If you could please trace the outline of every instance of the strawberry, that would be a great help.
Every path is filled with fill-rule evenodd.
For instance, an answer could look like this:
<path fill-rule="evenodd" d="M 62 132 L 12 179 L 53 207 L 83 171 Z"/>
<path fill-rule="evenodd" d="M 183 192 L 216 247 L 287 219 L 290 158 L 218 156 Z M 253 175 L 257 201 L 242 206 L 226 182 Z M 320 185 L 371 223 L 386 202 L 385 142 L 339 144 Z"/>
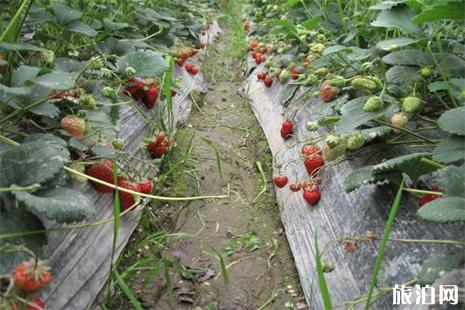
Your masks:
<path fill-rule="evenodd" d="M 156 143 L 157 145 L 161 143 L 165 140 L 167 140 L 166 134 L 163 132 L 161 132 L 154 135 L 154 136 L 156 139 Z"/>
<path fill-rule="evenodd" d="M 305 159 L 304 164 L 309 176 L 313 176 L 312 175 L 316 170 L 324 165 L 324 161 L 322 157 L 320 156 L 316 156 L 312 157 L 309 157 Z"/>
<path fill-rule="evenodd" d="M 353 88 L 358 89 L 369 92 L 372 92 L 378 89 L 378 79 L 377 77 L 369 76 L 365 76 L 363 77 L 358 77 L 353 79 L 351 83 L 351 84 Z"/>
<path fill-rule="evenodd" d="M 402 110 L 408 113 L 414 113 L 420 110 L 422 106 L 423 102 L 424 101 L 420 98 L 415 96 L 409 96 L 405 98 L 404 99 L 402 103 Z"/>
<path fill-rule="evenodd" d="M 188 63 L 186 64 L 185 65 L 185 70 L 190 73 L 192 71 L 193 65 L 194 64 Z"/>
<path fill-rule="evenodd" d="M 119 195 L 120 203 L 120 205 L 123 211 L 126 210 L 135 204 L 135 200 L 134 199 L 133 194 L 121 191 L 118 191 Z M 119 175 L 118 180 L 118 185 L 119 187 L 137 192 L 140 188 L 135 184 L 129 181 L 125 180 L 125 178 Z"/>
<path fill-rule="evenodd" d="M 297 67 L 292 67 L 291 72 L 291 77 L 293 80 L 297 80 L 299 78 L 300 74 L 301 73 L 299 68 Z"/>
<path fill-rule="evenodd" d="M 425 67 L 421 67 L 419 73 L 422 78 L 427 79 L 433 76 L 434 74 L 434 72 L 432 68 L 427 66 Z"/>
<path fill-rule="evenodd" d="M 144 85 L 143 81 L 137 78 L 133 77 L 126 83 L 125 91 L 131 95 L 133 95 L 137 92 L 141 91 L 143 89 Z"/>
<path fill-rule="evenodd" d="M 104 161 L 92 165 L 86 168 L 86 174 L 97 179 L 104 181 L 108 183 L 114 184 L 113 171 L 114 166 L 114 162 L 110 160 L 104 160 Z M 91 180 L 90 182 L 95 189 L 99 192 L 104 193 L 109 193 L 114 191 L 114 189 L 108 186 L 95 182 Z"/>
<path fill-rule="evenodd" d="M 408 115 L 402 112 L 398 112 L 398 113 L 393 114 L 391 118 L 391 125 L 395 127 L 402 128 L 408 123 L 409 117 Z M 393 129 L 394 132 L 398 133 L 401 131 L 398 129 Z"/>
<path fill-rule="evenodd" d="M 120 138 L 119 138 L 112 140 L 112 145 L 114 149 L 118 150 L 122 150 L 124 147 L 124 140 Z"/>
<path fill-rule="evenodd" d="M 41 298 L 37 297 L 36 297 L 29 303 L 26 309 L 27 310 L 42 310 L 45 308 L 45 304 Z"/>
<path fill-rule="evenodd" d="M 288 182 L 288 177 L 284 175 L 277 175 L 279 176 L 275 176 L 273 179 L 274 184 L 279 188 L 283 188 Z"/>
<path fill-rule="evenodd" d="M 297 192 L 300 191 L 301 187 L 301 184 L 299 183 L 293 183 L 289 185 L 289 189 L 293 192 Z"/>
<path fill-rule="evenodd" d="M 48 285 L 51 282 L 52 278 L 50 271 L 50 267 L 46 265 L 44 261 L 38 260 L 32 258 L 28 261 L 23 262 L 16 266 L 14 270 L 12 275 L 15 286 L 22 290 L 24 292 L 29 294 L 38 292 L 44 287 Z"/>
<path fill-rule="evenodd" d="M 206 35 L 206 31 L 201 31 L 201 35 L 204 36 Z"/>
<path fill-rule="evenodd" d="M 199 72 L 199 68 L 195 66 L 193 66 L 190 72 L 191 73 L 194 75 L 195 75 Z"/>
<path fill-rule="evenodd" d="M 170 145 L 170 141 L 169 140 L 166 136 L 164 132 L 160 132 L 160 133 L 154 135 L 154 139 L 148 141 L 147 145 L 147 149 L 152 156 L 156 158 L 159 158 L 163 156 L 163 155 L 168 149 Z"/>
<path fill-rule="evenodd" d="M 280 134 L 283 139 L 286 140 L 290 138 L 292 134 L 293 133 L 285 130 L 286 129 L 281 128 L 280 130 Z"/>
<path fill-rule="evenodd" d="M 370 96 L 365 102 L 363 107 L 363 111 L 368 112 L 374 112 L 379 110 L 382 109 L 382 108 L 384 104 L 382 100 L 379 96 Z"/>
<path fill-rule="evenodd" d="M 264 81 L 266 78 L 267 77 L 267 73 L 264 71 L 257 73 L 257 79 L 260 80 Z"/>
<path fill-rule="evenodd" d="M 292 133 L 293 131 L 294 124 L 293 124 L 292 120 L 288 119 L 287 119 L 282 123 L 282 127 L 283 129 Z"/>
<path fill-rule="evenodd" d="M 264 80 L 264 82 L 265 86 L 269 88 L 270 87 L 272 86 L 273 82 L 273 80 L 268 77 L 267 76 Z"/>
<path fill-rule="evenodd" d="M 305 191 L 303 193 L 303 197 L 306 201 L 308 203 L 313 206 L 317 204 L 319 201 L 321 197 L 321 194 L 319 189 L 313 189 L 315 190 Z"/>
<path fill-rule="evenodd" d="M 291 75 L 289 71 L 287 70 L 282 70 L 279 75 L 278 78 L 279 82 L 283 84 L 287 82 L 288 82 L 291 77 Z"/>
<path fill-rule="evenodd" d="M 320 94 L 319 94 L 321 99 L 326 102 L 333 100 L 336 96 L 338 91 L 338 88 L 331 85 L 329 80 L 326 80 L 321 84 L 320 89 Z"/>
<path fill-rule="evenodd" d="M 171 90 L 171 96 L 174 97 L 177 95 L 177 94 L 176 90 Z"/>
<path fill-rule="evenodd" d="M 255 59 L 255 63 L 258 65 L 260 65 L 264 60 L 264 59 L 259 52 L 258 55 Z"/>
<path fill-rule="evenodd" d="M 365 138 L 360 134 L 354 134 L 350 136 L 347 143 L 347 148 L 350 150 L 355 150 L 359 149 L 363 146 L 365 142 Z"/>
<path fill-rule="evenodd" d="M 158 98 L 159 90 L 157 86 L 155 85 L 151 85 L 145 93 L 143 99 L 143 101 L 145 105 L 148 109 L 151 109 L 155 107 L 156 102 Z"/>
<path fill-rule="evenodd" d="M 84 135 L 86 127 L 86 122 L 84 119 L 77 117 L 71 116 L 67 116 L 62 119 L 60 124 L 61 124 L 62 129 L 66 131 L 67 133 L 76 138 L 82 138 Z"/>
<path fill-rule="evenodd" d="M 157 146 L 153 148 L 152 149 L 151 154 L 156 158 L 160 158 L 167 152 L 168 148 L 169 147 L 163 146 Z"/>
<path fill-rule="evenodd" d="M 140 182 L 138 185 L 138 191 L 145 194 L 150 194 L 152 192 L 153 186 L 153 182 L 149 180 L 147 180 Z"/>
<path fill-rule="evenodd" d="M 319 147 L 308 145 L 304 145 L 301 150 L 302 155 L 306 156 L 304 157 L 309 157 L 321 154 L 321 150 Z"/>
<path fill-rule="evenodd" d="M 420 207 L 432 201 L 441 197 L 440 195 L 428 194 L 426 194 L 420 198 L 418 202 Z M 431 190 L 431 191 L 436 192 L 440 192 L 440 189 L 437 187 L 433 187 Z"/>

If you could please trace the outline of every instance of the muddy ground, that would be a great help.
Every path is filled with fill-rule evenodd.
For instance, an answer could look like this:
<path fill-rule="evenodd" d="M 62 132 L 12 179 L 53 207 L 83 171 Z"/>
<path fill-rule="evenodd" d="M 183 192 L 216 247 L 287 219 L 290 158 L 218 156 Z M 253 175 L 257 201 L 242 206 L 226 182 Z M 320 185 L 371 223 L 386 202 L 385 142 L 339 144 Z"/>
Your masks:
<path fill-rule="evenodd" d="M 203 54 L 201 69 L 209 85 L 209 91 L 205 94 L 193 94 L 194 109 L 187 123 L 176 135 L 176 147 L 165 164 L 160 179 L 160 193 L 172 196 L 223 194 L 229 189 L 230 196 L 225 199 L 165 204 L 154 203 L 146 209 L 140 226 L 131 240 L 118 268 L 123 278 L 145 309 L 306 309 L 293 260 L 279 216 L 279 212 L 271 182 L 271 155 L 264 136 L 245 98 L 237 92 L 244 84 L 245 63 L 239 58 L 231 58 L 230 50 L 237 47 L 238 34 L 233 32 L 228 23 L 223 23 L 226 35 Z M 134 308 L 124 293 L 118 290 L 109 307 L 113 309 L 129 309 Z"/>

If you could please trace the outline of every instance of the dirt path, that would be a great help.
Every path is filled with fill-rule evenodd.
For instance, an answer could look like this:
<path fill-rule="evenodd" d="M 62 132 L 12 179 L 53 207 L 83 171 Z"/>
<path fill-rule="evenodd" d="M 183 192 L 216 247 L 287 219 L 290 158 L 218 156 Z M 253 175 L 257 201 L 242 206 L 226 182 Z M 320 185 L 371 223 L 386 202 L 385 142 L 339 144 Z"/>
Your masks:
<path fill-rule="evenodd" d="M 158 255 L 165 269 L 165 276 L 147 280 L 148 272 L 138 272 L 130 282 L 145 308 L 153 309 L 201 309 L 301 309 L 305 307 L 293 261 L 281 223 L 272 185 L 269 181 L 271 176 L 271 156 L 264 136 L 245 98 L 236 93 L 243 85 L 242 71 L 246 64 L 224 59 L 232 43 L 227 34 L 225 41 L 219 43 L 205 53 L 202 70 L 209 83 L 209 91 L 203 96 L 193 96 L 197 108 L 193 111 L 186 127 L 179 130 L 176 139 L 176 153 L 164 171 L 178 165 L 178 173 L 171 172 L 166 175 L 171 194 L 187 195 L 221 193 L 229 186 L 231 194 L 230 198 L 213 201 L 204 201 L 187 204 L 175 204 L 154 206 L 148 211 L 164 214 L 144 226 L 144 221 L 141 229 L 151 229 L 152 233 L 161 228 L 176 234 L 166 238 L 165 249 Z M 133 244 L 135 253 L 128 252 L 129 261 L 134 262 L 136 257 L 147 258 L 154 244 L 141 246 L 141 238 L 136 236 Z M 227 271 L 221 271 L 220 255 L 224 261 L 223 266 Z M 264 175 L 258 170 L 257 161 L 261 163 Z M 266 181 L 266 191 L 262 191 L 264 184 L 264 176 Z M 146 231 L 141 234 L 146 237 L 151 235 Z"/>

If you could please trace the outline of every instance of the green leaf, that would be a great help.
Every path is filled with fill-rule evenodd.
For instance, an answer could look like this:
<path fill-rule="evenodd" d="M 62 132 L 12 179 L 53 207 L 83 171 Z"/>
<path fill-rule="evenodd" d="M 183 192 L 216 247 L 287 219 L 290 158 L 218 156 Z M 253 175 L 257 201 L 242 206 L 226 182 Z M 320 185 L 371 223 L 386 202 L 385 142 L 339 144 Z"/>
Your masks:
<path fill-rule="evenodd" d="M 450 133 L 460 135 L 465 135 L 465 107 L 460 107 L 458 108 L 452 109 L 445 112 L 439 117 L 438 122 L 439 127 L 443 130 Z"/>
<path fill-rule="evenodd" d="M 25 50 L 27 51 L 46 52 L 50 50 L 40 47 L 30 44 L 18 42 L 14 43 L 2 42 L 4 43 L 0 43 L 0 49 L 2 49 L 10 51 L 21 51 Z"/>
<path fill-rule="evenodd" d="M 381 10 L 390 9 L 393 7 L 403 3 L 405 1 L 401 0 L 385 0 L 387 1 L 383 1 L 380 3 L 376 4 L 369 7 L 369 10 Z"/>
<path fill-rule="evenodd" d="M 368 165 L 353 171 L 347 176 L 344 183 L 345 187 L 345 191 L 349 193 L 358 188 L 364 185 L 369 184 L 374 184 L 386 180 L 386 174 L 378 174 L 374 175 L 373 172 L 374 165 Z"/>
<path fill-rule="evenodd" d="M 375 139 L 379 137 L 383 137 L 389 134 L 392 130 L 390 127 L 386 126 L 377 126 L 379 127 L 375 127 L 361 130 L 360 133 L 364 138 L 366 143 Z"/>
<path fill-rule="evenodd" d="M 0 205 L 0 237 L 5 234 L 11 234 L 32 231 L 37 231 L 44 230 L 42 223 L 35 215 L 22 208 L 13 208 L 7 211 L 2 211 L 2 207 Z M 0 238 L 0 248 L 8 244 L 15 246 L 23 245 L 40 257 L 42 254 L 42 247 L 46 241 L 45 233 L 41 234 L 36 234 L 28 236 L 17 236 L 13 238 L 3 239 Z M 0 274 L 10 274 L 14 267 L 21 262 L 29 258 L 28 255 L 23 252 L 12 252 L 8 253 L 4 252 L 0 252 Z"/>
<path fill-rule="evenodd" d="M 465 192 L 465 164 L 460 165 L 459 167 L 455 166 L 449 166 L 441 170 L 442 171 L 442 175 L 440 179 L 440 187 L 443 192 L 446 196 L 453 196 L 462 197 Z"/>
<path fill-rule="evenodd" d="M 416 66 L 433 64 L 433 60 L 431 56 L 425 53 L 418 49 L 404 49 L 406 50 L 395 51 L 383 57 L 382 60 L 384 62 L 391 65 L 416 65 Z"/>
<path fill-rule="evenodd" d="M 461 197 L 444 197 L 431 201 L 423 206 L 417 211 L 417 215 L 421 218 L 428 221 L 443 223 L 461 221 L 465 221 L 465 198 Z"/>
<path fill-rule="evenodd" d="M 316 26 L 322 22 L 322 21 L 321 17 L 317 17 L 319 16 L 312 18 L 305 21 L 300 24 L 302 26 L 309 30 L 314 28 Z"/>
<path fill-rule="evenodd" d="M 161 53 L 149 51 L 139 52 L 141 51 L 137 51 L 129 54 L 118 59 L 117 63 L 122 73 L 126 67 L 133 67 L 136 71 L 136 76 L 141 77 L 157 77 L 162 75 L 168 68 L 167 61 L 163 58 Z"/>
<path fill-rule="evenodd" d="M 26 186 L 38 183 L 42 183 L 50 180 L 62 169 L 64 161 L 69 158 L 69 152 L 65 149 L 60 149 L 58 145 L 52 142 L 48 143 L 39 140 L 32 142 L 27 142 L 10 149 L 0 154 L 0 184 L 1 187 L 8 187 L 14 184 L 22 186 Z M 66 152 L 67 158 L 62 155 Z"/>
<path fill-rule="evenodd" d="M 456 268 L 461 267 L 465 262 L 465 252 L 462 251 L 457 253 L 442 254 L 436 255 L 432 257 L 427 258 L 423 263 L 420 271 L 417 276 L 418 280 L 418 284 L 422 285 L 422 286 L 426 285 L 431 284 L 437 279 L 444 273 Z"/>
<path fill-rule="evenodd" d="M 75 189 L 63 187 L 58 187 L 32 193 L 33 194 L 23 191 L 12 191 L 18 200 L 24 203 L 27 208 L 33 212 L 43 214 L 48 218 L 60 222 L 74 222 L 83 220 L 93 215 L 95 211 L 91 202 L 87 196 Z"/>
<path fill-rule="evenodd" d="M 57 19 L 60 24 L 65 25 L 73 21 L 80 19 L 82 15 L 82 13 L 68 6 L 61 2 L 55 1 L 53 1 L 51 5 L 52 8 Z"/>
<path fill-rule="evenodd" d="M 433 160 L 438 161 L 444 163 L 451 163 L 460 160 L 465 159 L 465 137 L 461 136 L 450 136 L 441 140 L 439 144 L 438 143 L 433 151 Z"/>
<path fill-rule="evenodd" d="M 34 79 L 39 73 L 41 68 L 24 65 L 22 65 L 19 67 L 13 72 L 11 84 L 15 87 L 20 87 L 25 86 L 26 81 Z"/>
<path fill-rule="evenodd" d="M 341 108 L 342 116 L 335 130 L 337 134 L 347 135 L 352 133 L 354 129 L 374 119 L 383 115 L 388 105 L 386 104 L 384 109 L 374 112 L 367 112 L 363 111 L 363 107 L 366 97 L 359 97 L 348 102 Z"/>
<path fill-rule="evenodd" d="M 349 47 L 341 45 L 334 45 L 328 47 L 323 51 L 323 55 L 329 55 L 334 53 L 345 52 L 349 52 L 353 49 L 350 47 Z"/>
<path fill-rule="evenodd" d="M 109 114 L 104 111 L 98 110 L 100 111 L 88 111 L 86 115 L 89 127 L 92 132 L 97 133 L 97 136 L 101 136 L 107 138 L 108 140 L 112 140 L 116 138 L 118 127 L 114 125 Z M 89 136 L 91 137 L 85 137 L 86 142 L 89 139 L 93 141 L 94 139 L 99 138 L 94 135 Z"/>
<path fill-rule="evenodd" d="M 436 5 L 428 9 L 423 10 L 421 13 L 414 17 L 414 21 L 418 23 L 430 22 L 440 20 L 454 20 L 463 21 L 465 18 L 464 1 L 453 1 L 455 2 L 443 3 L 445 4 Z"/>
<path fill-rule="evenodd" d="M 284 106 L 285 107 L 287 107 L 292 99 L 296 93 L 299 86 L 300 85 L 292 84 L 288 84 L 283 91 L 280 96 L 280 104 Z"/>
<path fill-rule="evenodd" d="M 266 24 L 273 26 L 278 27 L 273 30 L 273 32 L 281 32 L 293 37 L 298 38 L 296 27 L 295 28 L 294 24 L 287 20 L 283 20 L 275 19 L 274 20 L 270 20 L 266 21 Z"/>
<path fill-rule="evenodd" d="M 419 80 L 418 68 L 409 66 L 399 66 L 397 65 L 390 68 L 386 73 L 386 81 L 388 84 L 396 84 L 404 90 L 410 90 L 413 84 Z"/>
<path fill-rule="evenodd" d="M 122 23 L 114 22 L 108 18 L 103 18 L 103 22 L 106 27 L 112 31 L 116 31 L 129 27 L 129 24 L 127 23 Z"/>
<path fill-rule="evenodd" d="M 59 71 L 67 73 L 78 73 L 82 70 L 83 70 L 85 66 L 84 64 L 73 59 L 61 57 L 62 58 L 59 58 L 55 59 L 54 63 L 53 63 L 55 71 Z"/>
<path fill-rule="evenodd" d="M 422 29 L 412 22 L 412 19 L 415 14 L 408 6 L 403 5 L 401 6 L 396 6 L 388 10 L 384 10 L 380 12 L 375 21 L 370 24 L 375 27 L 382 27 L 391 29 L 395 28 L 408 33 L 415 33 L 420 31 Z"/>
<path fill-rule="evenodd" d="M 431 172 L 437 169 L 428 164 L 422 162 L 420 158 L 426 157 L 430 157 L 430 153 L 423 152 L 421 153 L 417 153 L 399 156 L 385 161 L 381 163 L 374 166 L 373 171 L 374 174 L 394 172 L 400 172 L 408 174 L 411 178 L 415 180 L 420 176 Z"/>
<path fill-rule="evenodd" d="M 54 118 L 58 116 L 60 112 L 60 111 L 55 105 L 51 103 L 45 102 L 30 109 L 29 111 L 35 114 L 50 117 L 50 118 Z"/>
<path fill-rule="evenodd" d="M 67 90 L 74 87 L 74 79 L 70 75 L 63 72 L 54 72 L 39 76 L 31 81 L 35 83 L 49 89 L 58 90 Z"/>
<path fill-rule="evenodd" d="M 66 25 L 66 29 L 69 31 L 83 34 L 87 36 L 92 37 L 96 36 L 98 33 L 97 31 L 90 26 L 80 21 L 75 21 L 68 24 Z"/>
<path fill-rule="evenodd" d="M 407 46 L 415 43 L 419 41 L 419 40 L 412 39 L 408 38 L 392 38 L 394 39 L 389 39 L 381 41 L 379 41 L 376 45 L 377 48 L 385 50 L 392 50 L 390 49 L 394 47 L 397 48 Z"/>
<path fill-rule="evenodd" d="M 29 87 L 9 87 L 5 85 L 0 83 L 0 93 L 3 92 L 9 94 L 22 96 L 23 95 L 27 95 L 31 93 L 32 91 L 33 90 Z"/>

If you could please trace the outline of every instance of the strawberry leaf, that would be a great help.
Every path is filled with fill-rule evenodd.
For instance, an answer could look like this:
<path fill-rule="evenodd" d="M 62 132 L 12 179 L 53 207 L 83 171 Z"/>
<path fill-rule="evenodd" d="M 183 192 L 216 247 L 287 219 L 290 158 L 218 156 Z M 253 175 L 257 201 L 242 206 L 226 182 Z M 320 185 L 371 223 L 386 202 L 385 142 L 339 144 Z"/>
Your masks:
<path fill-rule="evenodd" d="M 21 233 L 29 231 L 34 231 L 43 230 L 44 228 L 40 220 L 33 214 L 22 208 L 12 208 L 5 211 L 0 207 L 0 236 L 7 234 Z M 42 247 L 46 240 L 45 234 L 35 234 L 28 236 L 16 236 L 13 238 L 0 239 L 0 248 L 7 245 L 14 246 L 24 245 L 38 256 L 42 256 Z M 29 257 L 24 252 L 10 251 L 0 251 L 0 274 L 9 274 L 16 265 L 22 261 L 26 260 Z"/>
<path fill-rule="evenodd" d="M 436 168 L 428 164 L 422 162 L 421 159 L 424 157 L 430 157 L 430 153 L 423 152 L 421 153 L 416 153 L 412 154 L 404 155 L 390 159 L 378 164 L 373 167 L 373 173 L 375 174 L 393 172 L 400 172 L 408 174 L 412 179 L 416 179 L 420 176 L 431 172 L 437 169 Z"/>
<path fill-rule="evenodd" d="M 363 167 L 353 171 L 346 177 L 345 182 L 345 192 L 351 192 L 360 187 L 367 184 L 374 184 L 386 180 L 387 178 L 385 174 L 380 174 L 374 175 L 373 172 L 374 165 L 370 165 Z"/>
<path fill-rule="evenodd" d="M 452 109 L 445 112 L 439 117 L 438 122 L 439 127 L 443 130 L 452 134 L 465 135 L 465 122 L 463 121 L 465 118 L 465 107 L 460 107 L 458 108 Z"/>
<path fill-rule="evenodd" d="M 157 77 L 162 75 L 168 68 L 167 62 L 160 53 L 151 51 L 139 52 L 141 51 L 137 51 L 129 54 L 118 59 L 117 63 L 121 72 L 124 72 L 124 68 L 130 67 L 134 68 L 136 72 L 135 76 L 143 78 L 146 77 Z"/>
<path fill-rule="evenodd" d="M 417 211 L 417 215 L 421 218 L 428 221 L 443 223 L 450 222 L 465 221 L 465 198 L 461 197 L 444 197 L 432 201 L 428 203 L 423 206 Z"/>
<path fill-rule="evenodd" d="M 17 199 L 25 204 L 26 208 L 35 213 L 44 214 L 47 218 L 61 222 L 73 222 L 80 221 L 93 215 L 95 211 L 88 197 L 82 193 L 71 188 L 62 187 L 58 187 L 31 193 L 33 194 L 23 191 L 13 191 L 13 192 Z"/>
<path fill-rule="evenodd" d="M 441 170 L 443 173 L 440 180 L 440 189 L 444 192 L 445 196 L 453 196 L 462 197 L 465 192 L 465 164 L 463 164 L 459 167 L 453 166 L 449 166 Z"/>
<path fill-rule="evenodd" d="M 437 145 L 433 151 L 433 160 L 445 163 L 451 163 L 465 158 L 465 137 L 457 136 L 450 136 L 442 140 Z"/>
<path fill-rule="evenodd" d="M 462 266 L 465 262 L 465 252 L 457 252 L 459 253 L 440 254 L 429 258 L 424 261 L 422 265 L 421 269 L 417 277 L 420 285 L 424 285 L 431 284 L 444 273 L 458 267 Z"/>

